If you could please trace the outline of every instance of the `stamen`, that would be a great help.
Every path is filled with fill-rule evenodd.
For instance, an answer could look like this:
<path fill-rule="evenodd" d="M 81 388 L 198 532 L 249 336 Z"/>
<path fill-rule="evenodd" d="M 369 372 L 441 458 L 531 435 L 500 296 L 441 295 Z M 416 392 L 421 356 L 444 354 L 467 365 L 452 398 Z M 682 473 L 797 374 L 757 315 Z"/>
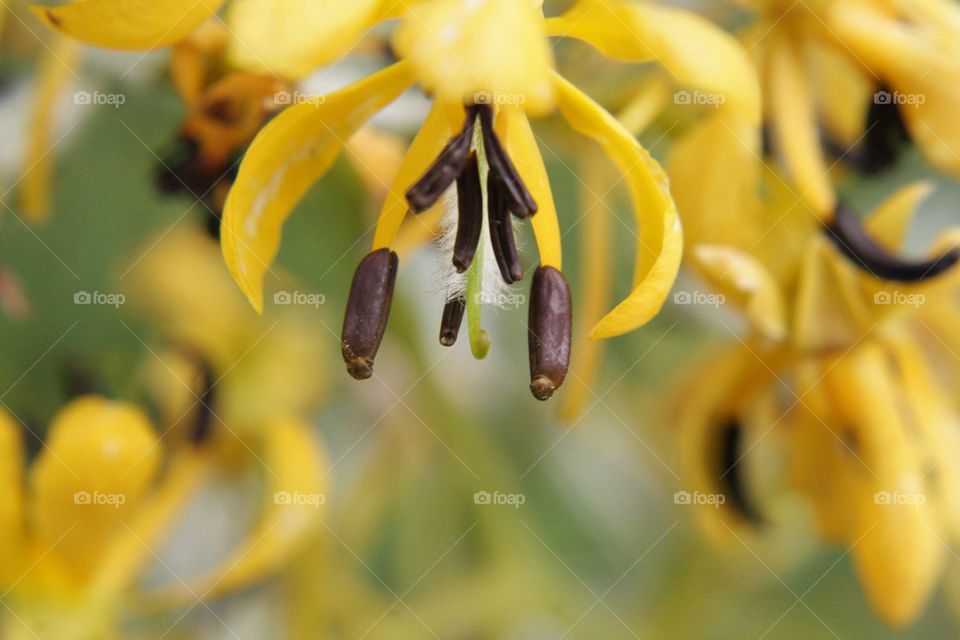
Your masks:
<path fill-rule="evenodd" d="M 444 307 L 441 323 L 440 336 L 440 344 L 447 347 L 453 346 L 456 342 L 466 309 L 466 302 L 464 297 L 458 297 L 446 303 Z"/>
<path fill-rule="evenodd" d="M 518 253 L 509 212 L 505 198 L 504 190 L 491 171 L 488 177 L 487 187 L 489 227 L 491 244 L 499 269 L 504 280 L 508 285 L 523 279 L 523 272 Z"/>
<path fill-rule="evenodd" d="M 547 400 L 563 382 L 569 366 L 571 345 L 572 311 L 569 286 L 561 272 L 552 267 L 540 267 L 534 274 L 532 286 L 529 314 L 528 339 L 531 379 L 530 390 L 537 400 Z"/>
<path fill-rule="evenodd" d="M 476 107 L 479 113 L 485 153 L 490 167 L 490 175 L 495 176 L 502 185 L 508 210 L 512 211 L 517 217 L 526 218 L 536 213 L 538 209 L 537 204 L 527 189 L 522 179 L 509 156 L 503 147 L 494 129 L 492 108 L 488 105 L 480 105 Z"/>
<path fill-rule="evenodd" d="M 960 259 L 960 249 L 955 248 L 934 259 L 922 261 L 907 261 L 895 256 L 869 236 L 855 215 L 845 205 L 838 205 L 835 211 L 833 221 L 826 227 L 827 233 L 841 252 L 849 258 L 854 265 L 881 279 L 899 282 L 918 282 L 932 278 L 952 268 Z"/>
<path fill-rule="evenodd" d="M 474 258 L 480 241 L 483 223 L 483 198 L 478 157 L 472 152 L 464 170 L 457 179 L 458 211 L 458 219 L 457 230 L 453 253 L 452 262 L 458 273 L 462 273 L 468 269 Z"/>
<path fill-rule="evenodd" d="M 342 354 L 350 375 L 359 380 L 370 378 L 373 372 L 373 362 L 383 337 L 389 316 L 398 267 L 398 255 L 386 248 L 370 252 L 359 264 L 354 276 L 347 304 L 342 333 Z"/>
<path fill-rule="evenodd" d="M 747 494 L 745 480 L 740 463 L 743 429 L 737 420 L 733 419 L 720 429 L 718 442 L 720 471 L 719 480 L 723 494 L 730 499 L 731 505 L 749 522 L 762 525 L 763 519 Z"/>
<path fill-rule="evenodd" d="M 464 170 L 468 161 L 476 117 L 476 111 L 472 107 L 467 109 L 465 123 L 460 133 L 449 141 L 433 164 L 415 184 L 407 192 L 406 197 L 412 213 L 420 213 L 430 208 L 450 186 Z"/>

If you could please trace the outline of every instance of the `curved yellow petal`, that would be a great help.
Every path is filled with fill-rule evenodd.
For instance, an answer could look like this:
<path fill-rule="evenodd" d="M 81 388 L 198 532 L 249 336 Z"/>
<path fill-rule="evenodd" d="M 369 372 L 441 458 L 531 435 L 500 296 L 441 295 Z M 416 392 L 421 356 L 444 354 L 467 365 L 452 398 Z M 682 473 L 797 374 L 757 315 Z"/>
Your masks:
<path fill-rule="evenodd" d="M 836 201 L 827 164 L 821 147 L 813 94 L 808 72 L 798 46 L 786 34 L 771 40 L 766 82 L 768 87 L 770 117 L 776 145 L 801 195 L 821 219 L 828 219 L 832 216 Z"/>
<path fill-rule="evenodd" d="M 692 249 L 693 257 L 701 272 L 714 287 L 742 309 L 744 314 L 753 326 L 769 339 L 779 342 L 786 337 L 787 329 L 785 301 L 776 281 L 770 272 L 755 258 L 734 248 L 717 245 L 699 245 Z"/>
<path fill-rule="evenodd" d="M 863 225 L 871 237 L 892 251 L 899 251 L 905 239 L 909 225 L 919 206 L 934 190 L 935 186 L 930 180 L 923 180 L 906 185 L 893 194 L 876 207 L 866 219 Z"/>
<path fill-rule="evenodd" d="M 537 213 L 530 218 L 540 256 L 541 266 L 552 266 L 558 270 L 562 270 L 562 256 L 561 237 L 555 204 L 549 180 L 539 148 L 528 119 L 522 109 L 509 107 L 500 110 L 496 125 L 498 134 L 503 141 L 514 164 L 538 207 Z"/>
<path fill-rule="evenodd" d="M 6 551 L 0 556 L 0 583 L 8 585 L 19 576 L 17 568 L 23 560 L 25 540 L 24 503 L 23 489 L 24 451 L 22 433 L 19 423 L 4 409 L 0 409 L 0 538 L 3 542 Z"/>
<path fill-rule="evenodd" d="M 203 598 L 213 598 L 245 587 L 274 573 L 305 547 L 319 527 L 327 496 L 328 487 L 325 479 L 326 459 L 308 425 L 296 419 L 287 417 L 274 419 L 264 426 L 264 449 L 261 456 L 266 482 L 265 500 L 257 524 L 222 564 L 198 577 L 188 580 L 187 586 L 176 584 L 155 593 L 150 599 L 166 602 L 195 602 L 198 593 Z"/>
<path fill-rule="evenodd" d="M 451 137 L 451 124 L 445 108 L 438 102 L 433 105 L 428 116 L 404 157 L 388 191 L 378 222 L 374 236 L 373 249 L 388 248 L 392 246 L 409 209 L 405 194 L 414 183 L 419 180 L 439 155 Z M 410 224 L 424 224 L 420 218 L 425 214 L 421 214 L 413 219 Z"/>
<path fill-rule="evenodd" d="M 257 311 L 261 313 L 263 304 L 263 279 L 279 249 L 282 224 L 305 193 L 333 164 L 346 140 L 374 114 L 392 101 L 411 84 L 410 66 L 404 63 L 398 63 L 349 87 L 311 102 L 290 107 L 269 123 L 255 138 L 242 162 L 239 173 L 226 201 L 221 229 L 221 241 L 224 258 L 233 277 Z"/>
<path fill-rule="evenodd" d="M 864 133 L 866 126 L 867 106 L 872 98 L 875 88 L 873 76 L 864 70 L 858 60 L 845 49 L 815 41 L 808 44 L 807 51 L 813 73 L 812 81 L 816 90 L 816 100 L 823 125 L 834 141 L 846 149 L 856 143 Z"/>
<path fill-rule="evenodd" d="M 134 513 L 152 484 L 161 460 L 162 448 L 146 416 L 137 407 L 93 396 L 84 396 L 73 401 L 58 413 L 51 426 L 45 445 L 30 473 L 30 496 L 31 522 L 39 540 L 50 547 L 78 577 L 85 575 L 95 566 L 112 536 L 123 529 L 123 525 Z"/>
<path fill-rule="evenodd" d="M 75 67 L 80 60 L 78 44 L 65 37 L 59 36 L 56 43 L 44 53 L 39 69 L 30 121 L 29 134 L 24 163 L 25 170 L 21 178 L 20 197 L 21 210 L 30 222 L 37 223 L 47 220 L 50 210 L 50 204 L 53 160 L 55 156 L 53 134 L 55 117 L 62 98 L 76 75 Z"/>
<path fill-rule="evenodd" d="M 384 5 L 391 4 L 383 0 L 247 0 L 233 0 L 226 12 L 226 20 L 232 32 L 228 53 L 231 61 L 240 68 L 262 71 L 291 79 L 303 78 L 321 66 L 335 60 L 349 52 L 359 41 L 363 33 L 379 19 Z"/>
<path fill-rule="evenodd" d="M 114 49 L 143 50 L 168 46 L 183 39 L 208 18 L 217 13 L 224 0 L 77 0 L 57 7 L 31 7 L 32 11 L 49 26 L 88 44 Z"/>
<path fill-rule="evenodd" d="M 552 87 L 549 75 L 553 67 L 552 50 L 548 45 L 541 11 L 531 3 L 514 0 L 485 0 L 481 2 L 464 2 L 460 0 L 435 0 L 410 5 L 393 40 L 397 51 L 413 64 L 420 84 L 442 102 L 458 104 L 473 102 L 492 104 L 520 104 L 531 113 L 542 114 L 552 107 Z"/>
<path fill-rule="evenodd" d="M 347 141 L 347 158 L 369 191 L 378 202 L 383 200 L 391 182 L 397 174 L 406 152 L 406 141 L 395 135 L 377 129 L 371 125 L 362 128 Z"/>
<path fill-rule="evenodd" d="M 657 61 L 679 84 L 711 94 L 709 103 L 727 105 L 752 124 L 758 124 L 760 119 L 760 94 L 757 76 L 747 53 L 736 39 L 702 17 L 685 10 L 644 1 L 582 0 L 565 15 L 548 21 L 550 35 L 571 37 L 586 41 L 608 56 L 630 62 Z"/>
<path fill-rule="evenodd" d="M 591 330 L 591 339 L 605 338 L 622 334 L 642 326 L 659 312 L 677 275 L 682 253 L 682 230 L 675 206 L 669 191 L 668 181 L 662 169 L 627 131 L 603 108 L 566 80 L 555 73 L 557 104 L 564 117 L 574 129 L 597 142 L 622 173 L 630 193 L 639 234 L 634 279 L 634 290 Z"/>

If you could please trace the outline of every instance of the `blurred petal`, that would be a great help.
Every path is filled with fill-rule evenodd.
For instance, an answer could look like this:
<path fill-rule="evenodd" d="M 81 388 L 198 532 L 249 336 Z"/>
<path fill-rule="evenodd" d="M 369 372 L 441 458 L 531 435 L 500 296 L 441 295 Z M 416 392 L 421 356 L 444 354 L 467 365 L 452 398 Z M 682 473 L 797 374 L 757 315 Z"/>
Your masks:
<path fill-rule="evenodd" d="M 806 51 L 813 72 L 811 77 L 816 93 L 816 100 L 823 125 L 833 139 L 845 149 L 857 143 L 864 134 L 866 124 L 867 106 L 872 98 L 875 88 L 874 79 L 847 50 L 813 41 L 808 43 Z"/>
<path fill-rule="evenodd" d="M 735 38 L 703 18 L 685 10 L 647 2 L 624 2 L 613 0 L 582 0 L 560 18 L 549 21 L 551 35 L 577 38 L 588 42 L 610 57 L 631 62 L 656 61 L 682 85 L 720 96 L 747 121 L 758 125 L 760 118 L 760 96 L 758 79 L 747 54 Z"/>
<path fill-rule="evenodd" d="M 4 552 L 0 557 L 0 583 L 8 585 L 19 576 L 18 568 L 24 560 L 25 531 L 24 512 L 23 477 L 25 460 L 21 426 L 5 409 L 0 409 L 0 538 L 3 542 Z"/>
<path fill-rule="evenodd" d="M 372 126 L 365 126 L 359 130 L 347 141 L 348 159 L 363 181 L 368 190 L 379 203 L 385 197 L 390 184 L 398 172 L 406 151 L 406 144 L 404 140 L 392 134 L 378 130 Z"/>
<path fill-rule="evenodd" d="M 739 307 L 753 326 L 769 339 L 778 342 L 784 339 L 787 333 L 785 303 L 777 282 L 763 264 L 753 257 L 734 248 L 716 245 L 699 245 L 693 249 L 693 257 L 701 272 L 714 287 Z"/>
<path fill-rule="evenodd" d="M 574 129 L 597 142 L 624 175 L 631 196 L 638 232 L 634 289 L 631 294 L 593 328 L 590 338 L 595 339 L 620 335 L 643 325 L 659 312 L 676 277 L 682 253 L 682 232 L 666 176 L 661 168 L 639 144 L 610 114 L 562 77 L 555 76 L 558 105 L 564 117 Z"/>
<path fill-rule="evenodd" d="M 550 76 L 553 65 L 552 51 L 548 44 L 541 12 L 529 2 L 513 0 L 487 0 L 478 3 L 459 0 L 436 0 L 411 5 L 403 18 L 394 40 L 397 51 L 414 66 L 419 84 L 441 102 L 459 104 L 475 102 L 520 104 L 531 113 L 542 114 L 552 106 L 552 88 Z"/>
<path fill-rule="evenodd" d="M 290 79 L 301 79 L 318 68 L 343 56 L 358 43 L 363 33 L 379 19 L 383 7 L 392 3 L 381 0 L 265 0 L 233 0 L 226 13 L 226 20 L 232 32 L 229 55 L 232 62 L 238 67 L 266 72 Z"/>
<path fill-rule="evenodd" d="M 31 7 L 32 11 L 49 26 L 88 44 L 107 48 L 136 50 L 151 49 L 167 46 L 183 39 L 208 18 L 216 14 L 224 0 L 76 0 L 57 7 Z"/>
<path fill-rule="evenodd" d="M 511 159 L 538 207 L 537 213 L 531 217 L 531 224 L 534 232 L 542 266 L 551 266 L 560 271 L 562 262 L 561 234 L 550 183 L 538 145 L 526 115 L 522 109 L 506 107 L 500 110 L 497 120 L 497 132 L 506 147 Z"/>
<path fill-rule="evenodd" d="M 399 63 L 346 88 L 313 102 L 292 106 L 271 121 L 256 137 L 242 162 L 238 176 L 226 202 L 221 232 L 223 254 L 232 275 L 255 309 L 260 312 L 263 306 L 263 279 L 279 249 L 282 225 L 304 194 L 334 163 L 345 141 L 366 121 L 405 90 L 411 82 L 409 65 Z"/>
<path fill-rule="evenodd" d="M 922 180 L 906 185 L 890 196 L 874 209 L 864 222 L 864 226 L 869 235 L 889 250 L 895 252 L 901 249 L 907 233 L 909 225 L 919 206 L 932 192 L 935 184 L 928 180 Z"/>
<path fill-rule="evenodd" d="M 769 107 L 777 148 L 802 196 L 818 216 L 825 219 L 832 215 L 836 202 L 826 162 L 821 146 L 813 92 L 808 76 L 809 72 L 797 46 L 788 36 L 780 35 L 771 43 L 767 82 L 769 87 Z"/>
<path fill-rule="evenodd" d="M 51 425 L 45 446 L 33 467 L 30 476 L 30 497 L 31 521 L 39 541 L 51 548 L 78 577 L 88 574 L 100 559 L 101 551 L 137 510 L 152 483 L 160 464 L 162 449 L 145 415 L 137 407 L 92 396 L 84 396 L 73 401 L 59 412 Z"/>

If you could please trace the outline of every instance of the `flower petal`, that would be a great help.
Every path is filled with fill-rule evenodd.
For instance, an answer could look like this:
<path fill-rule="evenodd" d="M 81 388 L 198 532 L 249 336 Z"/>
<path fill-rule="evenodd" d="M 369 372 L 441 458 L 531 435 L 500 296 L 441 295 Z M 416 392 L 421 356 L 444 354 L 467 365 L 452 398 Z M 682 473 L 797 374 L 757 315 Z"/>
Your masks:
<path fill-rule="evenodd" d="M 76 577 L 84 576 L 96 565 L 104 548 L 136 510 L 152 483 L 160 464 L 162 448 L 146 416 L 136 407 L 94 396 L 85 396 L 70 402 L 54 419 L 44 448 L 31 471 L 30 480 L 32 522 L 40 541 L 48 545 L 55 545 L 55 551 Z"/>
<path fill-rule="evenodd" d="M 542 266 L 550 266 L 561 271 L 562 258 L 561 236 L 557 214 L 550 183 L 538 145 L 526 115 L 522 109 L 515 107 L 505 107 L 499 111 L 496 127 L 499 137 L 503 140 L 511 159 L 538 207 L 537 213 L 531 217 L 531 224 L 534 232 Z"/>
<path fill-rule="evenodd" d="M 313 102 L 292 106 L 275 118 L 258 134 L 244 158 L 236 181 L 226 201 L 221 233 L 223 255 L 232 275 L 257 311 L 263 311 L 263 278 L 279 250 L 282 224 L 305 193 L 334 163 L 345 141 L 375 113 L 391 102 L 411 84 L 409 64 L 398 63 L 358 83 Z"/>
<path fill-rule="evenodd" d="M 25 543 L 24 501 L 23 490 L 24 450 L 21 426 L 5 409 L 0 409 L 0 537 L 4 542 L 5 551 L 0 557 L 0 578 L 6 586 L 22 574 L 23 551 Z"/>
<path fill-rule="evenodd" d="M 912 183 L 903 187 L 878 205 L 864 222 L 864 226 L 870 236 L 889 250 L 895 252 L 900 250 L 905 239 L 909 225 L 921 202 L 927 198 L 933 191 L 935 185 L 930 181 L 925 180 Z"/>
<path fill-rule="evenodd" d="M 769 339 L 779 342 L 785 338 L 787 333 L 785 302 L 778 284 L 771 273 L 755 258 L 734 248 L 720 245 L 699 245 L 693 248 L 693 256 L 702 273 L 715 288 L 740 307 L 753 326 Z"/>
<path fill-rule="evenodd" d="M 164 47 L 182 40 L 207 19 L 217 13 L 224 0 L 78 0 L 56 7 L 31 7 L 32 11 L 49 26 L 88 44 L 114 49 L 143 50 Z"/>
<path fill-rule="evenodd" d="M 548 44 L 541 12 L 531 3 L 514 0 L 485 0 L 481 2 L 464 2 L 460 0 L 435 0 L 409 6 L 394 39 L 397 51 L 415 67 L 419 83 L 441 102 L 459 104 L 470 102 L 521 104 L 532 113 L 545 113 L 552 105 L 550 75 L 553 65 L 552 51 Z"/>
<path fill-rule="evenodd" d="M 616 336 L 640 327 L 654 317 L 662 306 L 678 272 L 682 251 L 682 230 L 666 176 L 661 168 L 628 132 L 603 108 L 562 77 L 554 74 L 558 108 L 571 126 L 582 134 L 596 141 L 623 174 L 630 193 L 639 234 L 634 279 L 634 291 L 592 329 L 590 338 L 595 339 Z"/>
<path fill-rule="evenodd" d="M 657 61 L 679 84 L 724 97 L 723 104 L 728 104 L 750 122 L 758 125 L 760 118 L 760 94 L 757 76 L 746 52 L 736 39 L 705 19 L 686 10 L 645 2 L 624 2 L 613 0 L 582 0 L 563 16 L 548 21 L 550 35 L 571 37 L 586 41 L 608 56 L 630 62 Z"/>
<path fill-rule="evenodd" d="M 228 54 L 232 62 L 241 68 L 262 71 L 291 79 L 300 79 L 324 65 L 342 56 L 357 44 L 362 34 L 380 18 L 384 5 L 391 4 L 382 0 L 259 0 L 233 0 L 226 12 L 226 20 L 233 33 Z"/>

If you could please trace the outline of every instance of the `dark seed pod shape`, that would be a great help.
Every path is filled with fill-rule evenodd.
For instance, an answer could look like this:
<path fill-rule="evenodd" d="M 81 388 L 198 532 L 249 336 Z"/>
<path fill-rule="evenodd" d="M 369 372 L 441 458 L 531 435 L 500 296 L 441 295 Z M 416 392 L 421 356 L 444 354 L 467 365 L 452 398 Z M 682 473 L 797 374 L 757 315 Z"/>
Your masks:
<path fill-rule="evenodd" d="M 841 252 L 848 257 L 855 266 L 881 279 L 899 282 L 918 282 L 932 278 L 952 268 L 960 259 L 960 249 L 953 249 L 934 259 L 918 261 L 906 261 L 892 254 L 884 247 L 871 238 L 855 215 L 843 205 L 838 205 L 835 211 L 833 220 L 827 227 L 827 234 Z"/>
<path fill-rule="evenodd" d="M 471 108 L 467 110 L 464 126 L 460 133 L 451 139 L 431 166 L 417 182 L 407 190 L 406 198 L 412 212 L 416 214 L 427 210 L 441 197 L 463 171 L 468 163 L 476 116 L 475 110 Z"/>
<path fill-rule="evenodd" d="M 563 382 L 567 373 L 570 361 L 572 322 L 572 308 L 569 286 L 561 272 L 551 266 L 537 268 L 533 278 L 529 311 L 528 338 L 531 381 L 530 390 L 537 400 L 548 400 Z"/>
<path fill-rule="evenodd" d="M 491 173 L 488 177 L 488 207 L 489 227 L 491 244 L 502 278 L 508 285 L 523 279 L 523 271 L 516 245 L 512 223 L 502 187 Z"/>
<path fill-rule="evenodd" d="M 398 267 L 398 255 L 386 248 L 370 252 L 359 264 L 354 276 L 346 308 L 341 343 L 342 354 L 350 375 L 359 380 L 370 378 L 373 372 L 373 362 L 383 337 L 389 316 Z"/>
<path fill-rule="evenodd" d="M 466 308 L 466 303 L 464 297 L 458 297 L 446 303 L 444 307 L 441 323 L 440 335 L 439 340 L 441 345 L 449 347 L 456 343 Z"/>
<path fill-rule="evenodd" d="M 452 262 L 458 273 L 466 271 L 470 266 L 476 253 L 480 241 L 483 223 L 483 199 L 478 159 L 475 153 L 472 153 L 464 170 L 457 180 L 458 208 L 458 223 L 453 253 Z"/>

